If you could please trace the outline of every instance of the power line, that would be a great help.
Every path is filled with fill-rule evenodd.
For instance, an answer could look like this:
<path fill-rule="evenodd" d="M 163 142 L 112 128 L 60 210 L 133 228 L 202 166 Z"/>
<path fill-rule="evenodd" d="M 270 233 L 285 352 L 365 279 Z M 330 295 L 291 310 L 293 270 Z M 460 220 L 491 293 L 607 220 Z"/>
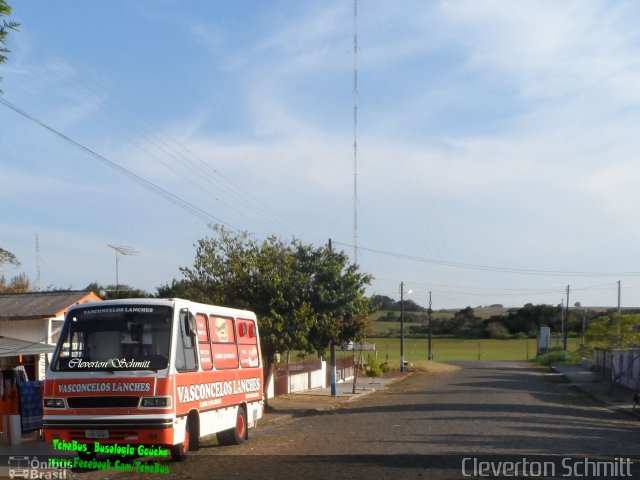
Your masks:
<path fill-rule="evenodd" d="M 82 109 L 120 136 L 134 147 L 161 164 L 191 184 L 200 184 L 199 191 L 246 218 L 266 226 L 268 220 L 280 227 L 295 234 L 296 228 L 277 213 L 255 197 L 251 192 L 226 177 L 190 150 L 147 119 L 115 94 L 108 92 L 110 97 L 114 96 L 118 102 L 113 105 L 116 112 L 120 111 L 134 120 L 128 122 L 128 128 L 161 152 L 169 156 L 188 171 L 193 174 L 190 179 L 170 164 L 162 160 L 121 131 L 119 126 L 125 123 L 119 120 L 117 128 L 111 125 L 88 109 L 82 104 L 78 104 Z M 50 78 L 55 75 L 62 80 L 57 69 L 53 69 L 46 63 L 42 67 L 52 74 L 44 77 L 33 70 L 29 70 L 64 96 L 77 103 L 77 99 L 51 82 Z M 90 83 L 97 86 L 100 91 L 80 79 L 89 93 L 98 95 L 107 90 L 89 75 L 83 73 Z M 81 96 L 88 96 L 85 92 L 66 81 L 65 86 L 73 88 Z M 209 182 L 214 186 L 213 190 L 202 186 L 201 181 Z M 93 98 L 88 98 L 91 104 L 98 105 Z M 240 208 L 241 205 L 252 214 L 251 216 Z M 224 193 L 224 195 L 214 195 L 211 191 Z M 224 201 L 223 196 L 230 198 L 233 202 Z M 82 73 L 80 69 L 71 64 L 77 72 Z M 114 102 L 105 102 L 108 106 Z M 136 116 L 141 122 L 136 123 Z M 220 182 L 216 181 L 215 177 L 220 178 Z M 53 62 L 54 66 L 59 64 Z"/>
<path fill-rule="evenodd" d="M 235 230 L 239 229 L 208 212 L 176 195 L 149 181 L 90 149 L 24 111 L 6 100 L 0 97 L 0 103 L 12 110 L 44 128 L 67 142 L 83 151 L 102 163 L 137 183 L 143 187 L 162 197 L 170 202 L 207 222 L 219 223 Z"/>
<path fill-rule="evenodd" d="M 433 259 L 429 258 L 410 255 L 359 246 L 358 249 L 381 255 L 408 260 L 454 268 L 481 271 L 527 275 L 550 276 L 575 277 L 579 277 L 634 276 L 640 276 L 640 272 L 633 271 L 627 272 L 597 272 L 575 271 L 566 271 L 544 270 L 515 268 L 484 265 Z M 347 247 L 352 247 L 352 245 L 334 240 L 335 244 Z"/>

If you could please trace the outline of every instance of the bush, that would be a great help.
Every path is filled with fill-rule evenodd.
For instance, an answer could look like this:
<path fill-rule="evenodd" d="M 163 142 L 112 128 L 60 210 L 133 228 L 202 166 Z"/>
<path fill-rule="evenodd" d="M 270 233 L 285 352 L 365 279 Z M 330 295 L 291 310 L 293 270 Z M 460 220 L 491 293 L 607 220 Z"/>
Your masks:
<path fill-rule="evenodd" d="M 559 348 L 555 348 L 550 351 L 544 354 L 537 356 L 535 360 L 536 362 L 546 366 L 550 366 L 556 364 L 574 364 L 579 363 L 580 359 L 579 352 L 566 352 Z"/>
<path fill-rule="evenodd" d="M 495 339 L 506 339 L 510 337 L 509 330 L 502 323 L 495 321 L 489 322 L 486 327 L 486 330 L 490 338 Z"/>
<path fill-rule="evenodd" d="M 368 355 L 367 359 L 367 363 L 365 367 L 365 372 L 366 376 L 374 379 L 381 376 L 382 370 L 377 358 Z"/>

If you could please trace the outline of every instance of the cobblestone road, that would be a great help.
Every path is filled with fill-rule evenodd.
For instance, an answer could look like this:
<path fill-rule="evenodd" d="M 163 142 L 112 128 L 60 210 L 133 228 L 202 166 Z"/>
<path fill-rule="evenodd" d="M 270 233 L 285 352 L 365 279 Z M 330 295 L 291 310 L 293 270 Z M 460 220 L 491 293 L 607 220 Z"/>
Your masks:
<path fill-rule="evenodd" d="M 418 372 L 382 391 L 318 414 L 284 421 L 252 431 L 251 439 L 242 446 L 218 447 L 213 440 L 183 463 L 168 463 L 171 473 L 157 478 L 213 479 L 246 478 L 404 479 L 409 478 L 447 479 L 480 478 L 640 478 L 640 420 L 633 416 L 609 410 L 562 381 L 562 377 L 548 374 L 548 370 L 525 363 L 495 362 L 462 363 L 462 370 L 430 377 Z M 92 478 L 86 473 L 77 478 Z"/>

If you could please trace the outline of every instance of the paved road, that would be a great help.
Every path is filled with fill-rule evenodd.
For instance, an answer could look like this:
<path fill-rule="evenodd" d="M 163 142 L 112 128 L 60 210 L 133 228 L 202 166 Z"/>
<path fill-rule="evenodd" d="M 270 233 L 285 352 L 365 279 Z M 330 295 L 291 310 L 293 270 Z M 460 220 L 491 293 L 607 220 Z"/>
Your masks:
<path fill-rule="evenodd" d="M 613 412 L 562 381 L 562 376 L 548 374 L 548 370 L 523 363 L 495 362 L 460 363 L 463 368 L 456 372 L 433 376 L 417 373 L 383 391 L 319 414 L 290 420 L 257 429 L 247 444 L 231 447 L 218 447 L 213 440 L 184 463 L 169 463 L 170 474 L 158 478 L 212 479 L 259 478 L 391 479 L 420 478 L 430 479 L 467 478 L 640 478 L 640 419 L 620 412 Z M 90 478 L 85 474 L 77 478 Z"/>

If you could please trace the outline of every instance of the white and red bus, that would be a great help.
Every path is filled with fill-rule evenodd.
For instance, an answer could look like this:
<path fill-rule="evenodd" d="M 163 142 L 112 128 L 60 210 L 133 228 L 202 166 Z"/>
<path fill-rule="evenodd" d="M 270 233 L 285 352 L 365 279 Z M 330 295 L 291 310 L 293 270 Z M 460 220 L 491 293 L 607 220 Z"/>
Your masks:
<path fill-rule="evenodd" d="M 263 411 L 263 374 L 257 320 L 253 312 L 191 302 L 180 299 L 126 299 L 79 305 L 68 311 L 45 381 L 43 422 L 45 441 L 71 446 L 82 456 L 91 457 L 96 454 L 94 445 L 142 445 L 169 449 L 174 460 L 183 460 L 191 449 L 197 451 L 200 438 L 216 433 L 220 444 L 239 444 L 248 438 L 248 429 L 255 426 Z"/>

